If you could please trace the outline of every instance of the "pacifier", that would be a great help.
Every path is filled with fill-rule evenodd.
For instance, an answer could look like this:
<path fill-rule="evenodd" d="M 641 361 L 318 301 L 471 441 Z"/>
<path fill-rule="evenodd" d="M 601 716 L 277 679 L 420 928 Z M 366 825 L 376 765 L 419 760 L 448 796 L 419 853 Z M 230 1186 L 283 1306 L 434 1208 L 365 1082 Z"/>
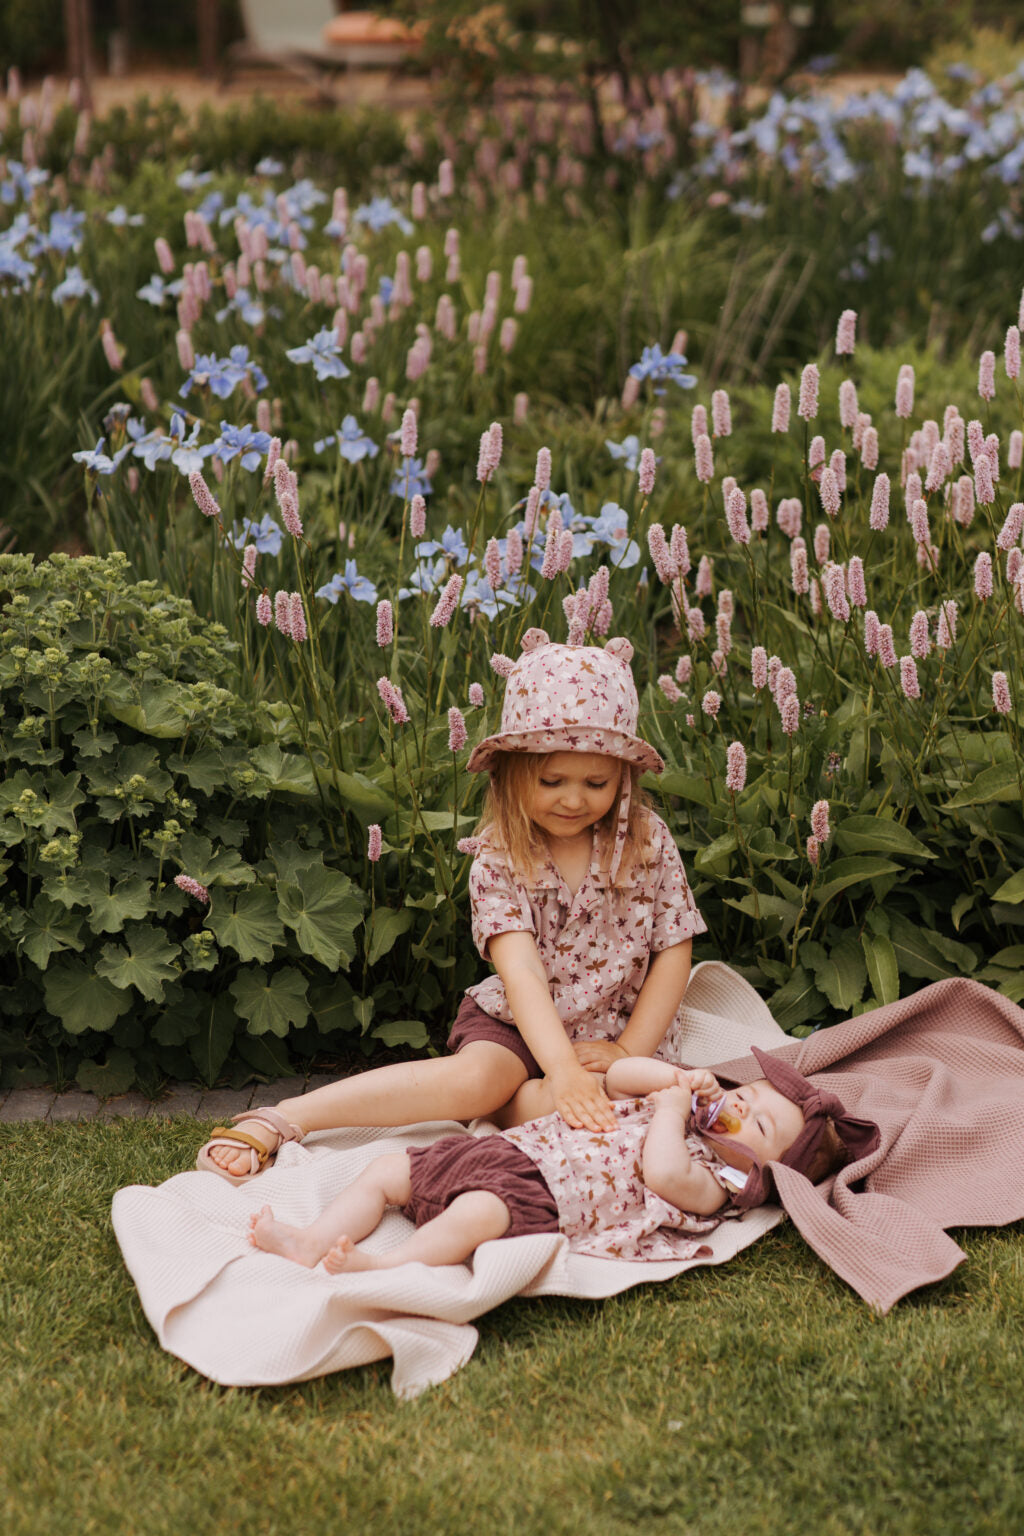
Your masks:
<path fill-rule="evenodd" d="M 728 1108 L 726 1095 L 705 1104 L 698 1103 L 697 1094 L 692 1094 L 692 1110 L 694 1126 L 698 1131 L 709 1131 L 713 1133 L 736 1135 L 741 1129 L 741 1120 L 733 1111 Z"/>

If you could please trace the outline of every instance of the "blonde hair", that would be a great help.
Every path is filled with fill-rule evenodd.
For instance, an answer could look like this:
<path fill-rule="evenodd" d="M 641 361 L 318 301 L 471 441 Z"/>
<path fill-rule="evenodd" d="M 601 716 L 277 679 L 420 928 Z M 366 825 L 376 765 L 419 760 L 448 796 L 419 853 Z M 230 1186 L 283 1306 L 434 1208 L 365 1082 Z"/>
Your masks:
<path fill-rule="evenodd" d="M 548 846 L 543 833 L 530 817 L 530 805 L 544 765 L 551 754 L 513 751 L 502 751 L 496 754 L 489 770 L 489 780 L 481 819 L 476 830 L 478 835 L 488 834 L 490 842 L 504 853 L 514 872 L 527 878 L 532 878 L 537 865 L 548 857 Z M 607 836 L 606 867 L 610 864 L 623 787 L 627 781 L 630 787 L 630 800 L 624 847 L 616 879 L 621 882 L 637 867 L 647 870 L 650 866 L 648 834 L 650 803 L 639 782 L 643 769 L 622 759 L 613 759 L 620 767 L 619 791 L 612 806 L 597 825 Z"/>

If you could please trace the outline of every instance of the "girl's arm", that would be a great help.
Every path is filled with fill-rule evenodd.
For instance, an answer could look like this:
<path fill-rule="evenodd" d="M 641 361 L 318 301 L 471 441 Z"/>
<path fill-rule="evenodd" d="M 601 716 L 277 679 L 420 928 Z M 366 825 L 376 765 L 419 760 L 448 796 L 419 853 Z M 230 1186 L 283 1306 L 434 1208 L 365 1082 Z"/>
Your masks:
<path fill-rule="evenodd" d="M 508 1004 L 518 1030 L 547 1077 L 555 1107 L 573 1127 L 597 1131 L 614 1129 L 616 1122 L 600 1080 L 579 1063 L 551 997 L 549 985 L 534 936 L 526 931 L 513 931 L 491 937 L 487 953 L 505 988 Z"/>
<path fill-rule="evenodd" d="M 611 1099 L 643 1097 L 661 1090 L 678 1086 L 686 1089 L 689 1094 L 696 1093 L 703 1100 L 712 1098 L 722 1091 L 714 1076 L 705 1068 L 692 1069 L 684 1068 L 651 1057 L 626 1057 L 613 1062 L 609 1067 L 605 1082 L 606 1091 Z"/>
<path fill-rule="evenodd" d="M 709 1170 L 692 1159 L 686 1143 L 686 1128 L 690 1107 L 690 1089 L 678 1086 L 661 1089 L 654 1095 L 655 1113 L 643 1146 L 642 1169 L 645 1186 L 679 1209 L 698 1215 L 711 1215 L 726 1203 L 727 1195 Z"/>

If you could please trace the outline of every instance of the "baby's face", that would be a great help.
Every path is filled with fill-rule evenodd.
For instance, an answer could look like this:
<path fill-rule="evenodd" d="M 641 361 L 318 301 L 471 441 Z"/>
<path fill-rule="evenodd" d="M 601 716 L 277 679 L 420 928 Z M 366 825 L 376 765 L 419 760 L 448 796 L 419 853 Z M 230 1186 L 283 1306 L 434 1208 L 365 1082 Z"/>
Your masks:
<path fill-rule="evenodd" d="M 780 1159 L 798 1137 L 804 1126 L 804 1117 L 801 1109 L 763 1078 L 726 1092 L 723 1107 L 725 1114 L 733 1116 L 739 1123 L 736 1130 L 727 1130 L 720 1119 L 715 1125 L 716 1149 L 725 1160 L 742 1169 L 750 1168 L 750 1160 L 739 1148 L 746 1147 L 762 1162 Z M 731 1148 L 730 1142 L 740 1144 Z"/>

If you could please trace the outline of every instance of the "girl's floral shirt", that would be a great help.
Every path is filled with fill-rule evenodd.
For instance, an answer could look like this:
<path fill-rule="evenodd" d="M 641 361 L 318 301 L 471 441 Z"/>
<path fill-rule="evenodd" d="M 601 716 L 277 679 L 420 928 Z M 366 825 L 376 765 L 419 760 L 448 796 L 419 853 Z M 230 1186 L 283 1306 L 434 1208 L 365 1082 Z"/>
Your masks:
<path fill-rule="evenodd" d="M 604 1133 L 573 1129 L 560 1115 L 552 1114 L 500 1133 L 534 1162 L 547 1182 L 558 1208 L 560 1230 L 568 1237 L 573 1251 L 599 1257 L 635 1260 L 685 1259 L 708 1256 L 709 1250 L 700 1239 L 715 1229 L 722 1220 L 740 1215 L 730 1199 L 712 1216 L 700 1216 L 684 1212 L 651 1191 L 642 1181 L 642 1150 L 656 1108 L 650 1101 L 638 1099 L 613 1102 L 618 1126 L 614 1132 Z M 698 1135 L 691 1133 L 685 1139 L 691 1157 L 707 1167 L 729 1197 L 736 1189 L 736 1176 Z"/>
<path fill-rule="evenodd" d="M 605 834 L 595 833 L 589 872 L 574 897 L 553 862 L 540 863 L 529 881 L 513 876 L 503 854 L 484 839 L 471 868 L 469 882 L 474 941 L 485 959 L 490 938 L 514 930 L 534 934 L 556 1009 L 571 1040 L 616 1039 L 630 1017 L 653 954 L 707 931 L 694 902 L 678 849 L 664 820 L 649 812 L 648 869 L 638 866 L 615 888 L 602 867 Z M 467 990 L 484 1012 L 507 1023 L 514 1023 L 501 979 L 495 975 Z"/>

